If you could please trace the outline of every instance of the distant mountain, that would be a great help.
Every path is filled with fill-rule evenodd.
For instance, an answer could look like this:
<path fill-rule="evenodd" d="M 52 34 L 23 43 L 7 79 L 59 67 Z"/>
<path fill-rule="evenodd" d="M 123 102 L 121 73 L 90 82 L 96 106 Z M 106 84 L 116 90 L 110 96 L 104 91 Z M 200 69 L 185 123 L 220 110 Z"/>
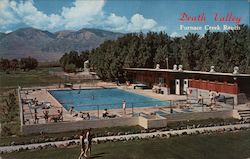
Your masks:
<path fill-rule="evenodd" d="M 41 30 L 32 28 L 23 28 L 7 34 L 3 33 L 0 33 L 0 57 L 5 58 L 18 58 L 22 57 L 31 56 L 36 58 L 41 61 L 50 61 L 57 60 L 66 52 L 73 50 L 79 51 L 89 50 L 97 47 L 106 40 L 114 40 L 123 35 L 122 33 L 117 33 L 103 30 L 95 29 L 82 29 L 78 31 L 74 31 L 68 30 L 60 31 L 53 33 L 46 31 Z"/>

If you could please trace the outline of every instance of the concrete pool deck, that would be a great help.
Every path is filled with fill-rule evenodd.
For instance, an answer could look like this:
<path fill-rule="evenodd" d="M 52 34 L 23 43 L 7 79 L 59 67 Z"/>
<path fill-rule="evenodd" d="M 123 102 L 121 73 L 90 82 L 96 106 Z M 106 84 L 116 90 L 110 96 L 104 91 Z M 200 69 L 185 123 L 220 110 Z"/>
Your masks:
<path fill-rule="evenodd" d="M 70 122 L 77 121 L 81 121 L 85 119 L 78 117 L 74 117 L 47 91 L 52 90 L 72 90 L 69 88 L 60 88 L 57 86 L 49 86 L 51 87 L 30 88 L 26 88 L 22 89 L 21 94 L 21 99 L 36 99 L 40 103 L 45 102 L 49 102 L 52 108 L 48 109 L 50 115 L 56 115 L 58 110 L 63 110 L 63 121 Z M 149 90 L 132 89 L 129 87 L 123 85 L 118 87 L 112 83 L 100 82 L 93 85 L 88 85 L 84 83 L 80 84 L 75 84 L 73 89 L 95 88 L 106 87 L 116 87 L 130 92 L 165 101 L 184 101 L 188 99 L 196 102 L 197 99 L 191 98 L 186 96 L 174 95 L 169 95 L 157 94 Z M 151 107 L 133 108 L 127 108 L 125 115 L 122 109 L 122 103 L 121 105 L 121 109 L 108 109 L 109 114 L 113 114 L 117 117 L 128 118 L 140 113 L 153 114 L 158 111 L 162 112 L 160 113 L 170 114 L 170 107 L 168 106 L 155 107 L 155 106 Z M 173 104 L 172 108 L 174 109 L 174 113 L 203 112 L 201 111 L 207 112 L 211 111 L 210 108 L 205 108 L 193 106 L 185 108 L 181 108 L 181 104 Z M 35 120 L 35 109 L 33 109 L 27 104 L 23 104 L 23 110 L 25 126 L 26 125 L 34 124 Z M 96 110 L 92 110 L 90 111 L 86 111 L 90 113 L 90 119 L 102 119 L 102 114 L 103 110 L 99 110 L 99 112 Z M 35 124 L 44 124 L 45 122 L 43 111 L 45 109 L 37 108 L 38 123 Z M 232 108 L 230 106 L 224 105 L 222 108 L 221 106 L 215 107 L 214 111 L 219 110 L 227 110 Z"/>

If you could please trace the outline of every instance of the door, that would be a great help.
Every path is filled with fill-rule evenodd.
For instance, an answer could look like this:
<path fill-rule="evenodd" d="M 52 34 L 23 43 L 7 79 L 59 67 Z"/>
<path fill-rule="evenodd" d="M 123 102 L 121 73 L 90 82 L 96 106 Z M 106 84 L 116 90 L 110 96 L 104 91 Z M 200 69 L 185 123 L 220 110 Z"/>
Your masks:
<path fill-rule="evenodd" d="M 176 90 L 175 94 L 180 95 L 180 81 L 181 80 L 177 79 L 175 81 Z"/>
<path fill-rule="evenodd" d="M 188 91 L 187 93 L 188 89 L 188 79 L 184 79 L 183 93 L 184 94 L 188 94 Z"/>
<path fill-rule="evenodd" d="M 176 94 L 176 90 L 175 92 L 176 89 L 175 80 L 170 80 L 170 94 Z"/>

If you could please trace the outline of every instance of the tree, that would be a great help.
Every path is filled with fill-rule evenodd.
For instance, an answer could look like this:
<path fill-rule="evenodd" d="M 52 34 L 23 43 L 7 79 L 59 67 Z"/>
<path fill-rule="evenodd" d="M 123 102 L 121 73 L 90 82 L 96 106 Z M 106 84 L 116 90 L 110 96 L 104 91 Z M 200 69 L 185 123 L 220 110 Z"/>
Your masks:
<path fill-rule="evenodd" d="M 158 48 L 155 55 L 154 60 L 155 65 L 158 64 L 160 64 L 161 67 L 163 67 L 167 68 L 167 63 L 166 58 L 169 58 L 170 57 L 170 53 L 168 49 L 168 47 L 166 44 L 165 46 L 161 47 L 163 46 L 158 47 Z"/>
<path fill-rule="evenodd" d="M 4 71 L 7 71 L 10 67 L 10 61 L 8 59 L 4 59 L 2 58 L 0 62 L 0 69 Z"/>
<path fill-rule="evenodd" d="M 19 61 L 16 59 L 12 59 L 10 62 L 10 66 L 12 70 L 16 70 L 19 66 Z"/>
<path fill-rule="evenodd" d="M 84 62 L 88 60 L 89 60 L 89 54 L 90 54 L 88 50 L 86 51 L 82 51 L 79 57 L 78 58 L 78 62 L 77 60 L 76 67 L 79 68 L 84 68 Z"/>
<path fill-rule="evenodd" d="M 88 60 L 89 58 L 89 51 L 82 51 L 80 55 L 78 55 L 78 52 L 74 51 L 70 51 L 69 53 L 65 53 L 60 59 L 59 61 L 61 66 L 64 70 L 64 71 L 66 70 L 66 66 L 69 67 L 68 65 L 73 64 L 75 65 L 75 68 L 83 68 L 84 66 L 84 62 Z"/>
<path fill-rule="evenodd" d="M 60 61 L 63 68 L 68 64 L 74 64 L 77 68 L 82 67 L 82 61 L 88 58 L 90 63 L 90 67 L 93 68 L 100 78 L 104 80 L 113 80 L 119 78 L 125 78 L 124 69 L 130 67 L 153 68 L 158 62 L 162 68 L 166 67 L 166 58 L 168 58 L 169 66 L 173 66 L 175 64 L 182 64 L 185 70 L 194 70 L 209 71 L 211 65 L 214 65 L 217 72 L 232 72 L 233 66 L 240 66 L 240 70 L 243 74 L 250 64 L 250 46 L 248 45 L 249 41 L 249 26 L 241 26 L 241 30 L 237 31 L 221 32 L 213 32 L 207 31 L 203 37 L 196 33 L 189 33 L 183 37 L 170 38 L 166 33 L 162 32 L 157 33 L 155 32 L 148 32 L 147 34 L 139 33 L 129 33 L 113 41 L 110 40 L 106 41 L 98 47 L 90 51 L 85 51 L 80 56 L 75 53 L 64 54 Z"/>
<path fill-rule="evenodd" d="M 34 69 L 38 66 L 38 62 L 35 58 L 29 57 L 27 58 L 21 58 L 20 63 L 20 68 L 24 70 L 24 71 L 28 70 L 28 71 L 32 69 Z"/>
<path fill-rule="evenodd" d="M 65 70 L 65 68 L 68 63 L 69 59 L 67 58 L 69 58 L 68 53 L 66 53 L 60 58 L 59 62 L 62 68 Z"/>
<path fill-rule="evenodd" d="M 193 34 L 194 33 L 188 33 L 181 42 L 181 51 L 180 49 L 181 55 L 181 63 L 185 69 L 189 70 L 193 70 L 197 65 L 196 60 L 197 62 L 197 55 L 199 48 L 199 35 L 197 33 Z"/>

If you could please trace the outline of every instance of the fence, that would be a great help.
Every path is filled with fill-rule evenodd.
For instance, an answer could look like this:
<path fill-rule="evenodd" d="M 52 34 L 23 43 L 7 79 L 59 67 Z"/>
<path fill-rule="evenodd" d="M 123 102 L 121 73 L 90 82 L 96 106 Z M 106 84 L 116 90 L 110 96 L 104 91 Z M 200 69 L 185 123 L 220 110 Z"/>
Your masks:
<path fill-rule="evenodd" d="M 19 113 L 21 126 L 24 124 L 24 119 L 23 108 L 23 104 L 21 100 L 21 93 L 20 95 L 21 88 L 22 87 L 18 86 L 17 91 L 18 99 L 19 111 L 20 115 Z"/>
<path fill-rule="evenodd" d="M 110 118 L 129 116 L 131 117 L 135 116 L 139 116 L 140 112 L 154 113 L 158 112 L 159 113 L 163 113 L 168 114 L 182 112 L 193 112 L 192 107 L 201 112 L 205 112 L 208 110 L 205 108 L 211 108 L 207 102 L 203 102 L 206 100 L 211 100 L 206 98 L 198 102 L 198 99 L 176 100 L 153 101 L 141 102 L 126 102 L 126 107 L 124 110 L 122 101 L 119 103 L 108 104 L 76 105 L 75 107 L 73 103 L 60 103 L 65 107 L 52 107 L 48 109 L 44 106 L 33 107 L 27 104 L 23 104 L 26 109 L 23 114 L 24 124 L 28 125 L 35 124 L 41 124 L 50 122 L 67 121 L 92 120 L 96 120 Z M 47 118 L 45 115 L 46 111 L 48 111 Z M 232 108 L 234 110 L 234 104 Z"/>
<path fill-rule="evenodd" d="M 191 87 L 201 89 L 215 91 L 221 92 L 225 93 L 236 94 L 239 92 L 238 87 L 238 85 L 237 84 L 227 83 L 226 82 L 224 83 L 215 81 L 217 82 L 214 82 L 202 80 L 190 80 L 189 83 L 189 87 Z"/>
<path fill-rule="evenodd" d="M 230 110 L 225 110 L 227 111 L 208 112 L 204 113 L 198 112 L 183 114 L 185 113 L 170 114 L 172 115 L 166 115 L 163 117 L 156 119 L 148 119 L 142 121 L 141 118 L 142 116 L 127 118 L 118 118 L 99 120 L 85 120 L 74 122 L 59 122 L 55 123 L 43 124 L 24 125 L 20 128 L 22 128 L 22 133 L 27 135 L 28 134 L 45 132 L 43 133 L 50 133 L 63 132 L 72 131 L 90 128 L 102 128 L 106 127 L 125 126 L 132 126 L 139 125 L 145 128 L 161 127 L 165 127 L 167 123 L 167 122 L 180 121 L 195 120 L 199 120 L 213 118 L 230 118 L 234 117 L 234 111 Z"/>
<path fill-rule="evenodd" d="M 49 108 L 44 106 L 31 106 L 28 104 L 24 104 L 24 108 L 25 108 L 23 112 L 23 124 L 26 125 L 38 124 L 42 124 L 50 122 L 53 122 L 64 121 L 64 114 L 65 112 L 63 108 L 62 107 L 58 108 L 54 107 Z"/>
<path fill-rule="evenodd" d="M 110 104 L 109 103 L 105 104 L 97 104 L 87 105 L 85 104 L 74 106 L 74 104 L 70 103 L 63 103 L 64 106 L 67 111 L 70 111 L 71 108 L 74 107 L 74 110 L 79 113 L 80 112 L 88 112 L 92 115 L 97 117 L 92 117 L 95 118 L 99 119 L 103 118 L 103 115 L 105 112 L 106 109 L 107 111 L 111 118 L 112 117 L 126 115 L 132 115 L 132 116 L 136 115 L 135 109 L 143 109 L 146 107 L 150 108 L 154 108 L 166 106 L 166 107 L 170 106 L 170 101 L 158 101 L 140 102 L 126 102 L 125 107 L 125 109 L 123 109 L 123 105 L 122 100 L 120 103 L 116 103 Z"/>
<path fill-rule="evenodd" d="M 127 102 L 125 112 L 124 112 L 122 104 L 122 102 L 119 103 L 109 104 L 85 105 L 79 105 L 76 107 L 76 111 L 90 112 L 92 118 L 95 119 L 103 119 L 103 113 L 105 109 L 106 109 L 110 116 L 115 115 L 112 117 L 127 115 L 136 116 L 141 112 L 146 111 L 150 112 L 154 112 L 160 109 L 166 112 L 166 111 L 171 113 L 170 110 L 173 109 L 173 110 L 177 109 L 186 110 L 186 113 L 190 108 L 190 113 L 192 108 L 201 108 L 200 111 L 204 112 L 206 111 L 206 107 L 210 108 L 210 99 L 208 98 L 204 98 L 203 100 L 199 101 L 197 99 L 177 100 L 152 101 L 144 102 Z M 65 106 L 66 110 L 69 110 L 71 106 L 74 106 L 71 104 L 62 103 Z M 217 106 L 221 105 L 219 104 L 221 103 L 216 103 Z"/>

